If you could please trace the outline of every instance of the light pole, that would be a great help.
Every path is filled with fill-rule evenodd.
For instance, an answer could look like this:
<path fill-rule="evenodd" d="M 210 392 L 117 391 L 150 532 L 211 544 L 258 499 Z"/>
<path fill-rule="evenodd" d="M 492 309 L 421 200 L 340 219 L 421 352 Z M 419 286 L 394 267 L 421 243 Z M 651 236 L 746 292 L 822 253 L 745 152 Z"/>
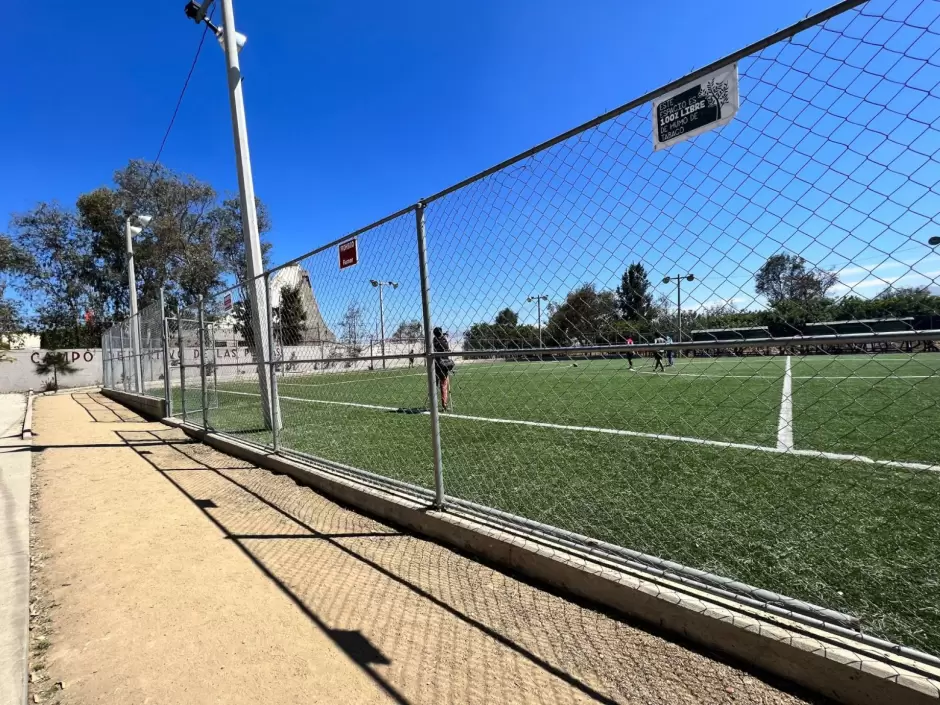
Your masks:
<path fill-rule="evenodd" d="M 677 342 L 682 342 L 682 330 L 681 307 L 681 281 L 684 279 L 689 282 L 694 281 L 694 275 L 690 273 L 685 275 L 666 276 L 663 280 L 663 284 L 668 284 L 672 281 L 675 281 L 677 288 Z"/>
<path fill-rule="evenodd" d="M 542 335 L 542 300 L 547 301 L 549 297 L 543 294 L 528 296 L 526 300 L 530 304 L 533 300 L 537 302 L 537 311 L 539 346 L 540 350 L 543 346 Z"/>
<path fill-rule="evenodd" d="M 125 234 L 126 240 L 130 315 L 131 326 L 130 331 L 132 354 L 134 358 L 135 390 L 139 394 L 143 393 L 142 368 L 140 356 L 140 331 L 138 315 L 136 280 L 133 247 L 133 237 L 139 234 L 152 220 L 152 215 L 130 215 L 125 220 Z M 132 225 L 132 221 L 138 223 L 138 225 Z"/>
<path fill-rule="evenodd" d="M 207 14 L 214 0 L 205 0 L 200 4 L 190 1 L 185 8 L 186 16 L 198 23 L 205 22 L 221 43 L 226 57 L 231 112 L 239 186 L 242 227 L 246 253 L 247 285 L 254 339 L 262 408 L 265 424 L 269 430 L 280 424 L 279 401 L 265 373 L 266 361 L 273 360 L 269 346 L 266 293 L 262 277 L 263 265 L 258 228 L 256 205 L 250 159 L 241 75 L 238 55 L 248 39 L 236 31 L 232 0 L 221 0 L 223 28 L 216 27 L 209 21 Z"/>
<path fill-rule="evenodd" d="M 386 281 L 370 280 L 371 285 L 378 288 L 379 293 L 380 315 L 380 325 L 382 364 L 383 369 L 386 369 L 385 350 L 384 306 L 384 301 L 383 288 L 386 286 L 392 286 L 393 289 L 397 289 L 399 283 L 392 281 Z"/>

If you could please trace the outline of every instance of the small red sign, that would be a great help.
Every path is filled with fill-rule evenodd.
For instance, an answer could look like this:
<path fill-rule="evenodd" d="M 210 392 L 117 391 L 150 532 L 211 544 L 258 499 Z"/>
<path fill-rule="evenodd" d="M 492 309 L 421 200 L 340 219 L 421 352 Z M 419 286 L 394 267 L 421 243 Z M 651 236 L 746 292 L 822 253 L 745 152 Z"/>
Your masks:
<path fill-rule="evenodd" d="M 226 293 L 223 299 L 223 306 L 224 310 L 228 311 L 233 308 L 233 298 L 231 293 Z"/>
<path fill-rule="evenodd" d="M 358 264 L 357 240 L 353 239 L 339 244 L 339 266 L 341 270 Z"/>

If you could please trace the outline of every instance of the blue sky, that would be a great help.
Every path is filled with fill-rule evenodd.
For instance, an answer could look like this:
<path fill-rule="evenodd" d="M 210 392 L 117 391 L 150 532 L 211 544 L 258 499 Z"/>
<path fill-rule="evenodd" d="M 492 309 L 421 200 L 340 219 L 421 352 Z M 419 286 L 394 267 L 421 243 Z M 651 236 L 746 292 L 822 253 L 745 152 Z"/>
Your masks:
<path fill-rule="evenodd" d="M 242 59 L 256 190 L 273 212 L 274 262 L 287 260 L 417 200 L 801 18 L 812 8 L 807 0 L 766 3 L 736 0 L 659 3 L 527 1 L 466 3 L 285 2 L 274 15 L 270 3 L 235 0 L 239 29 L 250 37 Z M 852 132 L 850 114 L 869 127 L 879 118 L 869 85 L 862 99 L 851 100 L 867 74 L 849 75 L 852 64 L 902 72 L 895 64 L 872 64 L 899 54 L 914 61 L 937 50 L 932 20 L 909 16 L 916 2 L 873 2 L 871 12 L 893 18 L 884 37 L 855 14 L 856 26 L 833 25 L 839 41 L 820 36 L 814 49 L 835 64 L 810 69 L 830 80 L 813 125 L 842 117 L 823 137 L 797 129 L 810 113 L 785 114 L 799 86 L 781 67 L 807 58 L 786 53 L 740 67 L 743 120 L 680 147 L 650 156 L 647 107 L 593 133 L 589 150 L 567 144 L 530 161 L 522 172 L 497 174 L 481 186 L 429 207 L 429 248 L 437 271 L 439 315 L 455 328 L 493 316 L 495 306 L 516 304 L 534 286 L 562 299 L 569 287 L 591 279 L 610 287 L 628 260 L 641 256 L 657 274 L 696 267 L 702 281 L 687 293 L 696 304 L 731 299 L 743 307 L 753 295 L 748 275 L 783 243 L 814 262 L 845 271 L 845 288 L 874 295 L 882 283 L 903 276 L 902 284 L 930 281 L 940 267 L 922 241 L 923 217 L 891 215 L 889 232 L 878 232 L 870 215 L 876 207 L 928 210 L 935 193 L 935 131 L 915 135 L 915 125 L 885 125 L 905 151 L 916 139 L 927 160 L 910 160 L 896 168 L 906 181 L 919 172 L 919 187 L 906 189 L 902 205 L 886 202 L 878 180 L 884 161 L 904 159 L 904 154 L 871 155 L 884 145 L 868 144 L 861 164 L 848 164 L 857 180 L 804 190 L 778 162 L 799 154 L 799 145 L 818 139 L 805 170 L 858 157 L 827 151 L 840 139 L 858 147 L 869 135 Z M 0 9 L 0 59 L 8 70 L 0 119 L 0 213 L 24 210 L 43 198 L 71 204 L 79 193 L 103 184 L 130 158 L 154 158 L 201 31 L 184 17 L 180 0 L 133 3 L 55 1 L 5 4 Z M 216 45 L 207 43 L 162 158 L 165 164 L 234 191 L 236 184 L 222 53 Z M 657 176 L 673 170 L 689 183 L 644 204 L 660 211 L 653 216 L 610 196 L 582 201 L 577 217 L 563 217 L 567 191 L 546 197 L 537 190 L 581 160 L 593 175 L 609 170 L 601 157 L 627 145 L 652 171 L 647 186 L 661 188 Z M 372 300 L 364 279 L 410 269 L 407 222 L 394 236 L 402 247 L 374 246 L 387 260 L 367 258 L 336 292 Z M 723 148 L 716 138 L 748 145 L 735 160 L 748 166 L 750 180 L 734 180 L 722 207 L 719 194 L 695 177 Z M 915 87 L 894 98 L 902 111 L 921 109 L 918 125 L 937 126 L 933 104 L 901 105 L 937 75 L 913 67 L 899 81 Z M 727 215 L 741 197 L 764 217 L 736 221 Z M 895 52 L 874 57 L 853 33 L 888 44 Z M 618 214 L 607 226 L 588 206 Z M 542 224 L 535 215 L 540 202 L 553 211 Z M 799 202 L 808 203 L 806 220 L 793 220 Z M 810 184 L 829 177 L 821 172 L 806 176 Z M 403 302 L 401 317 L 417 310 Z M 832 204 L 854 203 L 848 213 Z M 681 212 L 690 203 L 697 219 Z"/>

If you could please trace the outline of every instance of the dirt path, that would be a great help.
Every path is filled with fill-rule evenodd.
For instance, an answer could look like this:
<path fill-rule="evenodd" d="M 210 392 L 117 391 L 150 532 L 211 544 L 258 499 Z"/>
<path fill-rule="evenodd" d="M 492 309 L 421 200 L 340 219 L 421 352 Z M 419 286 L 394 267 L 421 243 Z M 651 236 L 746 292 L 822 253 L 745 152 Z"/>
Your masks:
<path fill-rule="evenodd" d="M 38 579 L 53 604 L 51 646 L 44 657 L 51 679 L 65 684 L 57 697 L 72 703 L 549 703 L 796 703 L 805 701 L 727 664 L 546 592 L 438 546 L 342 508 L 284 476 L 276 476 L 186 439 L 179 431 L 139 420 L 112 402 L 94 394 L 40 398 L 35 410 L 36 479 L 39 489 L 39 535 L 47 553 Z"/>

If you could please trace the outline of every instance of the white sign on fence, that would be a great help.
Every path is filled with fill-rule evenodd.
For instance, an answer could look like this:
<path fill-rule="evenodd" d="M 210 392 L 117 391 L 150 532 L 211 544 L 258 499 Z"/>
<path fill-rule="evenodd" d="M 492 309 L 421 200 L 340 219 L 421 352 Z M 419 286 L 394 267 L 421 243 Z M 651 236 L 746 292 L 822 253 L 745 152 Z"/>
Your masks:
<path fill-rule="evenodd" d="M 739 101 L 737 63 L 710 73 L 653 100 L 652 110 L 654 150 L 661 150 L 694 136 L 729 123 L 738 111 Z"/>

